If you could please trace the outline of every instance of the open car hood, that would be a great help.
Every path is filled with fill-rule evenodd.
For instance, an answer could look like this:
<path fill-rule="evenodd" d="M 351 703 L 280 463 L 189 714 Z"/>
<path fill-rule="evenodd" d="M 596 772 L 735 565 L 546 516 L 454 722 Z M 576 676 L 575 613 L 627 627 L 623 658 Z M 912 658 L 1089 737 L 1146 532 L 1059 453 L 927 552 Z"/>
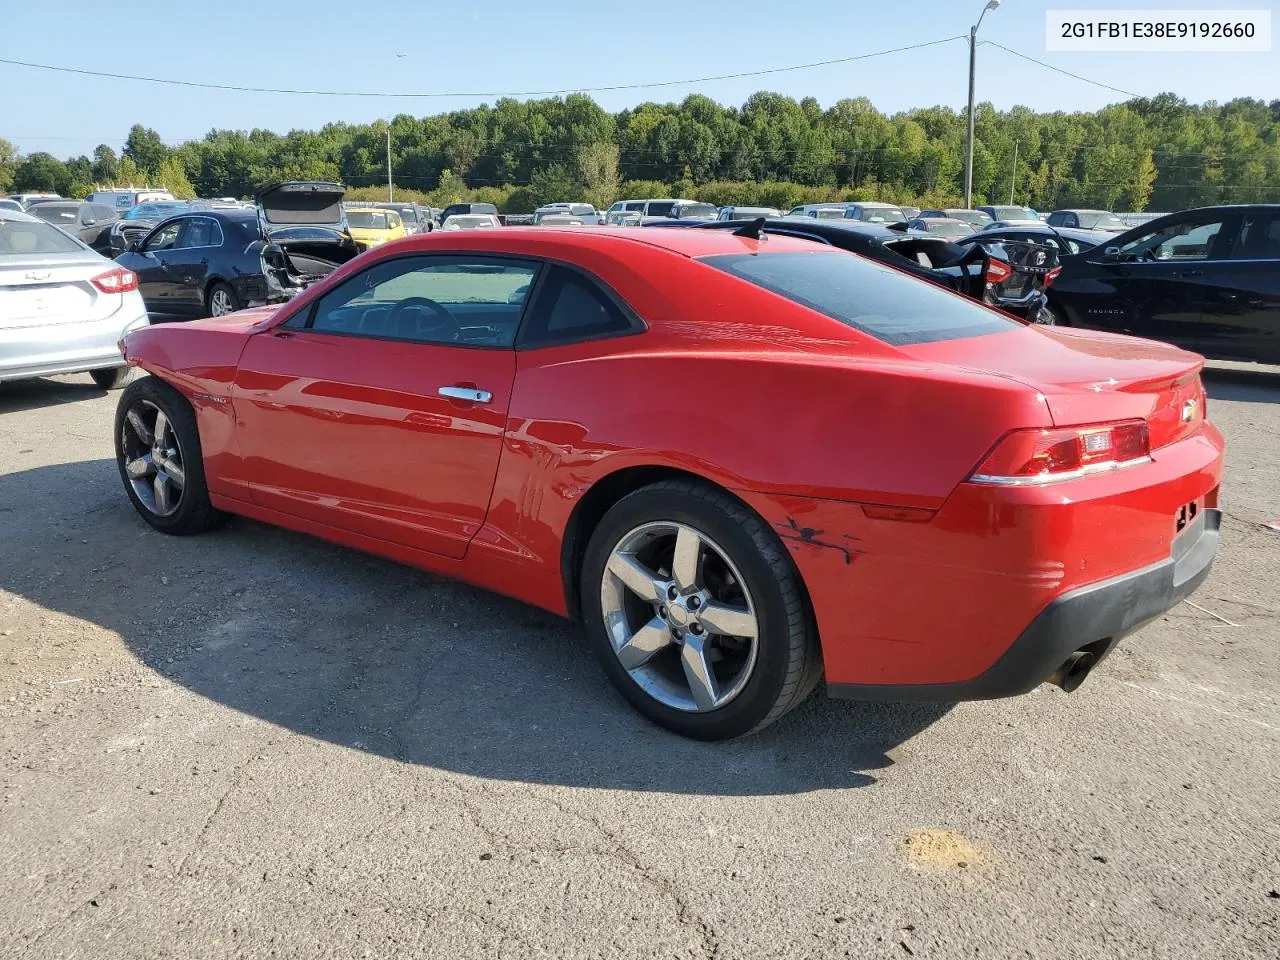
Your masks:
<path fill-rule="evenodd" d="M 341 203 L 345 195 L 345 188 L 337 183 L 318 181 L 290 181 L 269 186 L 258 193 L 255 198 L 260 220 L 265 230 L 272 232 L 279 226 L 324 226 L 344 230 L 346 225 Z"/>

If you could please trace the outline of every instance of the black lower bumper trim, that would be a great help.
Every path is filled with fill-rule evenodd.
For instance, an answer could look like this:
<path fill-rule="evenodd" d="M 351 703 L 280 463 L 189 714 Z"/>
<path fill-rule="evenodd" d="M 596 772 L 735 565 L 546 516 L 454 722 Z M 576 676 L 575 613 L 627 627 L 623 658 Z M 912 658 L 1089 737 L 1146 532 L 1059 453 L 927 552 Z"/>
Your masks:
<path fill-rule="evenodd" d="M 1120 639 L 1169 610 L 1196 590 L 1208 574 L 1218 546 L 1221 512 L 1215 508 L 1202 509 L 1194 522 L 1175 539 L 1171 557 L 1157 564 L 1069 592 L 1050 603 L 1031 623 L 992 667 L 972 680 L 942 684 L 828 684 L 828 695 L 841 698 L 886 701 L 957 701 L 1001 698 L 1025 694 L 1046 681 L 1072 654 L 1086 647 L 1099 661 L 1107 655 Z"/>

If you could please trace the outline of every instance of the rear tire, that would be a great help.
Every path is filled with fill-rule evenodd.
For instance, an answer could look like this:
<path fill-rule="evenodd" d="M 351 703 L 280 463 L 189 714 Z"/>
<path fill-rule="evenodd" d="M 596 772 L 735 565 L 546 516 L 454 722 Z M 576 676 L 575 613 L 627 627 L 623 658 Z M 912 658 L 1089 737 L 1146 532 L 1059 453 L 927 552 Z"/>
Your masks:
<path fill-rule="evenodd" d="M 816 633 L 799 574 L 780 540 L 762 519 L 739 501 L 712 486 L 690 481 L 666 481 L 642 488 L 621 499 L 602 518 L 588 544 L 581 574 L 582 607 L 589 640 L 614 686 L 643 716 L 676 733 L 699 740 L 724 740 L 754 732 L 777 720 L 809 696 L 822 674 Z M 681 536 L 696 547 L 693 561 L 682 569 L 696 571 L 693 577 L 681 573 Z M 711 680 L 695 683 L 705 672 Z"/>
<path fill-rule="evenodd" d="M 211 285 L 206 294 L 206 314 L 210 317 L 224 316 L 242 309 L 242 305 L 232 288 L 221 280 Z"/>
<path fill-rule="evenodd" d="M 149 376 L 131 383 L 120 397 L 115 418 L 115 446 L 119 473 L 131 503 L 146 522 L 161 532 L 177 535 L 188 535 L 206 531 L 222 523 L 227 516 L 211 505 L 203 471 L 202 451 L 194 412 L 188 402 L 176 389 L 157 377 Z"/>
<path fill-rule="evenodd" d="M 117 367 L 92 370 L 88 372 L 98 387 L 105 390 L 115 390 L 122 389 L 139 378 L 142 374 L 139 368 L 132 366 Z"/>

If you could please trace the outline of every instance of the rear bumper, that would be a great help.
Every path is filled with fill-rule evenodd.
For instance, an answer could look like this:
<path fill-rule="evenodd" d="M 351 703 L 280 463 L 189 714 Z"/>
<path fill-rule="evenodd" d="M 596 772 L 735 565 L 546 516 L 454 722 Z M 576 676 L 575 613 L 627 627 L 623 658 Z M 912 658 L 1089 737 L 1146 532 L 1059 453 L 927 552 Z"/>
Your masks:
<path fill-rule="evenodd" d="M 1125 637 L 1191 595 L 1207 577 L 1218 548 L 1221 513 L 1217 508 L 1203 508 L 1195 522 L 1174 540 L 1173 553 L 1168 559 L 1125 575 L 1073 590 L 1051 602 L 1028 626 L 994 665 L 977 677 L 962 682 L 918 685 L 880 684 L 829 684 L 827 693 L 838 698 L 890 701 L 954 701 L 1001 698 L 1024 694 L 1045 682 L 1073 654 L 1086 648 L 1099 662 Z"/>
<path fill-rule="evenodd" d="M 126 298 L 123 306 L 109 317 L 102 320 L 79 323 L 75 322 L 0 330 L 0 381 L 47 376 L 120 366 L 125 363 L 118 344 L 125 334 L 146 325 L 149 321 L 141 299 L 136 294 Z"/>

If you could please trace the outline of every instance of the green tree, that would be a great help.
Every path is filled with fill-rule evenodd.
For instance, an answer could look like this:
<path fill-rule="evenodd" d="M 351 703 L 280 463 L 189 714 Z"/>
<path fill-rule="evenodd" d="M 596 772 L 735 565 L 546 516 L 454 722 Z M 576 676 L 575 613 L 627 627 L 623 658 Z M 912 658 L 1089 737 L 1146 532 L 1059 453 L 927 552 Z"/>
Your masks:
<path fill-rule="evenodd" d="M 139 186 L 144 185 L 139 182 L 141 178 L 141 174 L 136 165 L 131 157 L 125 156 L 120 159 L 118 170 L 118 184 L 126 186 Z"/>
<path fill-rule="evenodd" d="M 619 184 L 619 147 L 615 144 L 604 140 L 579 147 L 577 151 L 577 171 L 584 188 L 583 197 L 599 209 L 605 209 L 617 196 Z"/>
<path fill-rule="evenodd" d="M 583 186 L 564 164 L 552 163 L 538 170 L 531 177 L 528 190 L 539 206 L 549 203 L 575 200 L 582 196 Z"/>
<path fill-rule="evenodd" d="M 68 188 L 70 181 L 66 165 L 47 152 L 37 152 L 26 157 L 17 166 L 13 175 L 13 189 L 17 192 L 54 192 L 63 193 Z"/>
<path fill-rule="evenodd" d="M 106 144 L 100 144 L 94 149 L 91 175 L 93 180 L 102 185 L 113 185 L 119 175 L 119 160 L 114 150 Z"/>
<path fill-rule="evenodd" d="M 178 157 L 170 156 L 161 162 L 159 167 L 152 177 L 153 185 L 168 190 L 176 199 L 188 199 L 196 197 L 196 191 L 187 178 L 184 167 Z"/>
<path fill-rule="evenodd" d="M 13 181 L 13 177 L 19 161 L 18 149 L 9 141 L 0 137 L 0 192 L 9 190 Z"/>
<path fill-rule="evenodd" d="M 169 150 L 155 130 L 135 124 L 131 128 L 124 147 L 123 154 L 133 160 L 139 170 L 148 177 L 154 176 L 168 155 Z"/>

